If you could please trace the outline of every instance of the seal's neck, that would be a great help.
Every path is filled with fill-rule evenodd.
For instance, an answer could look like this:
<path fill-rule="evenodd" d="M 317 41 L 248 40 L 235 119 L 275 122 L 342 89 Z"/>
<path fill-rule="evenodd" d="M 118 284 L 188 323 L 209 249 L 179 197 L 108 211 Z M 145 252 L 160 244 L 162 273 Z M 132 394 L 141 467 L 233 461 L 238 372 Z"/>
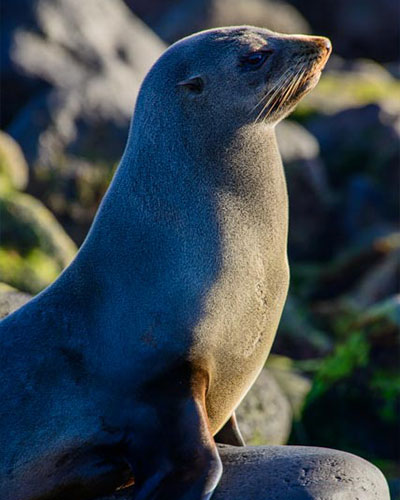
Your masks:
<path fill-rule="evenodd" d="M 212 238 L 218 240 L 218 198 L 222 192 L 241 199 L 248 207 L 248 211 L 265 218 L 265 211 L 286 199 L 286 190 L 281 161 L 275 138 L 274 129 L 266 126 L 248 126 L 217 139 L 191 143 L 185 142 L 182 137 L 171 143 L 163 137 L 150 138 L 147 142 L 138 134 L 132 134 L 120 166 L 104 199 L 88 236 L 74 263 L 75 268 L 84 269 L 83 274 L 93 280 L 111 286 L 122 286 L 116 277 L 137 273 L 144 260 L 148 259 L 146 267 L 158 251 L 161 267 L 163 259 L 172 258 L 167 252 L 175 252 L 178 260 L 187 240 L 213 252 Z"/>

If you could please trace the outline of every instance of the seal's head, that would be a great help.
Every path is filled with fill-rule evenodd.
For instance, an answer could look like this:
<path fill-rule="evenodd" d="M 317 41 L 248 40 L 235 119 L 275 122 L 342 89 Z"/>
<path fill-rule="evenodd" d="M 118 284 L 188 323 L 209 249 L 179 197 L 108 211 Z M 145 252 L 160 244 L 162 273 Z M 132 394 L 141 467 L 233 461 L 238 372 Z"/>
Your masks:
<path fill-rule="evenodd" d="M 317 84 L 322 70 L 331 52 L 331 45 L 329 39 L 323 37 L 299 35 L 283 35 L 259 28 L 247 26 L 239 26 L 209 30 L 187 37 L 171 46 L 153 67 L 146 79 L 144 86 L 151 89 L 152 102 L 147 104 L 147 113 L 153 108 L 165 112 L 167 108 L 172 116 L 177 111 L 185 113 L 192 123 L 196 120 L 196 116 L 202 116 L 201 123 L 207 123 L 210 129 L 221 127 L 238 126 L 254 122 L 275 124 L 290 113 L 301 98 L 305 95 Z M 157 103 L 161 98 L 162 102 L 158 108 Z"/>

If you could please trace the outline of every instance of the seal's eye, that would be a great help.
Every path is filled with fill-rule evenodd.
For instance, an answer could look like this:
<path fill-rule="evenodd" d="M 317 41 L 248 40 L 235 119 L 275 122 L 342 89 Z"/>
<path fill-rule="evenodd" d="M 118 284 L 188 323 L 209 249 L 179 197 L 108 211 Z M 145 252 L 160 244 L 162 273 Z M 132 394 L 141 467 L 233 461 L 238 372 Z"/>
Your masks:
<path fill-rule="evenodd" d="M 272 51 L 263 50 L 263 51 L 254 52 L 245 56 L 241 60 L 241 64 L 245 69 L 250 70 L 256 70 L 261 67 L 272 52 Z"/>

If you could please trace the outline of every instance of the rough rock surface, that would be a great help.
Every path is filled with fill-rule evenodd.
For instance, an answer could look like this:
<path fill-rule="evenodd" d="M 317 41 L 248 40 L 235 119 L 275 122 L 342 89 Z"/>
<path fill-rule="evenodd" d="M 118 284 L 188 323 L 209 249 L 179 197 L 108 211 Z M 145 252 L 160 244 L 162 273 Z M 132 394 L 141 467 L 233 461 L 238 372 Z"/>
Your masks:
<path fill-rule="evenodd" d="M 298 446 L 264 446 L 239 448 L 220 445 L 220 452 L 224 467 L 224 473 L 212 500 L 390 500 L 389 491 L 385 478 L 375 466 L 361 458 L 351 454 L 330 449 Z M 129 500 L 133 492 L 127 489 L 119 494 L 98 500 Z"/>
<path fill-rule="evenodd" d="M 21 145 L 29 164 L 47 166 L 58 162 L 61 156 L 67 152 L 73 155 L 118 159 L 124 146 L 129 122 L 139 85 L 150 67 L 164 49 L 163 43 L 139 20 L 132 15 L 122 1 L 94 0 L 36 0 L 35 5 L 35 24 L 15 31 L 11 53 L 13 61 L 23 75 L 44 81 L 50 86 L 50 90 L 29 103 L 26 109 L 22 110 L 10 127 L 11 132 Z"/>
<path fill-rule="evenodd" d="M 239 426 L 245 442 L 248 444 L 267 444 L 274 445 L 286 443 L 290 433 L 292 422 L 292 412 L 291 405 L 270 371 L 266 369 L 264 369 L 236 411 Z"/>
<path fill-rule="evenodd" d="M 0 283 L 0 319 L 1 319 L 8 315 L 23 305 L 31 299 L 31 295 L 24 293 L 20 292 L 14 288 L 4 283 Z"/>

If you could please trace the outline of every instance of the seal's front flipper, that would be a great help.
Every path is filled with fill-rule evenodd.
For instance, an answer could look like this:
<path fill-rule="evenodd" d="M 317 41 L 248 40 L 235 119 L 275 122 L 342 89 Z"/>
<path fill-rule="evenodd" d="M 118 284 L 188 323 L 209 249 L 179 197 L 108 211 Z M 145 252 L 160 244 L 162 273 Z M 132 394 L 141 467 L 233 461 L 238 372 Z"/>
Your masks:
<path fill-rule="evenodd" d="M 234 411 L 229 419 L 218 433 L 214 437 L 216 443 L 222 444 L 227 444 L 235 446 L 245 446 L 245 443 L 241 434 L 237 421 L 236 416 Z"/>
<path fill-rule="evenodd" d="M 205 407 L 205 392 L 206 382 L 192 379 L 189 387 L 184 388 L 185 381 L 180 386 L 175 383 L 173 396 L 169 395 L 168 400 L 162 399 L 162 394 L 156 401 L 162 403 L 153 408 L 157 418 L 157 428 L 152 430 L 151 434 L 142 440 L 138 447 L 135 446 L 133 436 L 130 462 L 135 480 L 135 491 L 134 500 L 208 500 L 214 491 L 220 479 L 222 472 L 222 465 L 216 445 L 209 428 L 208 416 Z"/>

